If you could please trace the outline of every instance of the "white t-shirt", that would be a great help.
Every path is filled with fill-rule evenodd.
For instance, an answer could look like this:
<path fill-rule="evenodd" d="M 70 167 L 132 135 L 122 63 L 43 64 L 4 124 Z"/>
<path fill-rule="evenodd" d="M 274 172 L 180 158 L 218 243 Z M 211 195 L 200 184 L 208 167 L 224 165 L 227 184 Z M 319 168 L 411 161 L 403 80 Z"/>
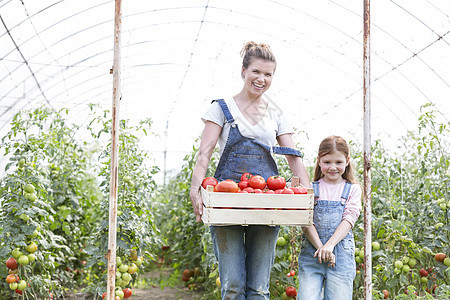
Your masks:
<path fill-rule="evenodd" d="M 265 116 L 255 125 L 250 124 L 241 112 L 236 103 L 233 97 L 226 97 L 224 100 L 240 131 L 243 136 L 254 139 L 271 147 L 276 144 L 276 137 L 288 133 L 293 133 L 293 128 L 281 110 L 281 109 L 269 101 Z M 215 123 L 222 127 L 222 131 L 218 141 L 220 155 L 222 154 L 229 134 L 230 124 L 226 123 L 226 119 L 218 102 L 216 100 L 209 108 L 202 118 L 203 122 L 210 121 Z"/>

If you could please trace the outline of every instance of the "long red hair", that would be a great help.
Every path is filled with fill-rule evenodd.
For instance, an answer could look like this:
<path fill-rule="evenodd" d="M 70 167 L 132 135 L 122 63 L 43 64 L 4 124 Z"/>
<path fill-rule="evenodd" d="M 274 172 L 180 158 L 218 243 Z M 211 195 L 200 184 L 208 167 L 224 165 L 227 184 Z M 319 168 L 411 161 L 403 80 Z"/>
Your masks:
<path fill-rule="evenodd" d="M 324 156 L 332 153 L 336 151 L 344 154 L 346 158 L 350 156 L 350 149 L 348 144 L 345 139 L 339 136 L 334 136 L 334 135 L 326 138 L 320 143 L 318 153 L 318 157 L 315 168 L 314 177 L 314 181 L 318 180 L 324 176 L 319 165 L 319 160 Z M 354 169 L 351 162 L 350 160 L 342 176 L 346 180 L 351 183 L 357 183 L 354 174 Z"/>

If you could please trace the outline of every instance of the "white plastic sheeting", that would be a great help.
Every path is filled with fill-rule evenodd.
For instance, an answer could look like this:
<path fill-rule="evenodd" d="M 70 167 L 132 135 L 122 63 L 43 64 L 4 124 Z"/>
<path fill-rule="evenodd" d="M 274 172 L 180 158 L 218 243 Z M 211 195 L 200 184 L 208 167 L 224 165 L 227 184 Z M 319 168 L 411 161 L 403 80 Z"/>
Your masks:
<path fill-rule="evenodd" d="M 353 140 L 362 141 L 363 73 L 363 0 L 312 1 L 252 0 L 241 1 L 197 0 L 168 0 L 164 1 L 123 1 L 122 48 L 122 85 L 121 118 L 136 120 L 151 117 L 154 123 L 153 130 L 160 135 L 144 142 L 161 167 L 176 171 L 183 156 L 191 151 L 195 139 L 200 136 L 203 125 L 200 119 L 212 99 L 235 95 L 242 87 L 240 51 L 244 42 L 252 40 L 269 44 L 277 57 L 278 65 L 272 86 L 266 94 L 269 99 L 285 109 L 295 127 L 308 133 L 298 138 L 311 160 L 321 139 L 330 134 L 337 134 Z M 0 136 L 4 134 L 13 115 L 22 109 L 36 107 L 44 103 L 54 108 L 69 107 L 75 122 L 80 122 L 88 103 L 97 103 L 108 110 L 112 106 L 112 75 L 114 0 L 1 0 L 0 5 Z M 378 0 L 371 3 L 371 49 L 372 137 L 384 139 L 387 144 L 396 145 L 397 138 L 416 128 L 421 105 L 434 102 L 440 119 L 448 123 L 450 111 L 450 1 L 434 0 Z M 167 158 L 164 165 L 164 152 Z"/>

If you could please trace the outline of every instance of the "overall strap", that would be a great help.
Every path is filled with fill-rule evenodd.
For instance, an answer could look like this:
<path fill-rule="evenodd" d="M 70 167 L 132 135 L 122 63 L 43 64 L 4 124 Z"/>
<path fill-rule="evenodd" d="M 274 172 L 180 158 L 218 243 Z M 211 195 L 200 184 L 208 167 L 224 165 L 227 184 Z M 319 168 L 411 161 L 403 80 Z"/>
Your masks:
<path fill-rule="evenodd" d="M 351 188 L 352 183 L 346 182 L 344 188 L 343 192 L 341 196 L 342 199 L 348 200 L 349 195 Z"/>
<path fill-rule="evenodd" d="M 314 199 L 318 199 L 319 197 L 319 181 L 316 181 L 312 182 L 312 183 L 314 194 Z"/>
<path fill-rule="evenodd" d="M 290 155 L 298 156 L 299 157 L 303 157 L 303 154 L 299 151 L 295 149 L 287 147 L 275 146 L 272 147 L 274 155 L 275 154 Z"/>
<path fill-rule="evenodd" d="M 217 102 L 219 103 L 220 107 L 221 107 L 227 122 L 228 123 L 233 123 L 234 121 L 234 119 L 227 105 L 224 100 L 225 99 L 215 99 L 217 100 L 213 100 L 212 103 L 216 101 Z"/>

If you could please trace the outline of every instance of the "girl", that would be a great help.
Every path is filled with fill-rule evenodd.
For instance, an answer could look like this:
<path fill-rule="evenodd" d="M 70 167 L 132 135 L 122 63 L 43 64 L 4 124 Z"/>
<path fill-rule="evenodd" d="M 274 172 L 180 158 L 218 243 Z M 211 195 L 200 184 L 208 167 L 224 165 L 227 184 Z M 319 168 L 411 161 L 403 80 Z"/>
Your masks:
<path fill-rule="evenodd" d="M 299 176 L 303 185 L 310 186 L 309 178 L 292 137 L 293 129 L 288 123 L 284 114 L 273 103 L 262 97 L 271 85 L 276 66 L 276 61 L 269 45 L 247 42 L 242 51 L 243 60 L 241 70 L 243 85 L 241 90 L 233 96 L 228 96 L 220 100 L 214 101 L 203 118 L 205 125 L 203 132 L 196 164 L 193 171 L 190 195 L 197 221 L 201 221 L 202 201 L 199 195 L 199 189 L 206 172 L 213 150 L 218 142 L 220 158 L 214 177 L 219 181 L 227 179 L 239 180 L 242 174 L 247 172 L 267 178 L 278 173 L 272 153 L 285 154 L 293 175 Z M 275 249 L 279 226 L 267 226 L 263 225 L 247 226 L 237 225 L 233 226 L 210 226 L 214 251 L 219 263 L 219 273 L 221 284 L 222 299 L 232 300 L 253 299 L 270 299 L 269 288 L 271 270 L 274 260 Z M 281 147 L 274 147 L 277 142 Z"/>
<path fill-rule="evenodd" d="M 298 300 L 331 299 L 335 300 L 344 299 L 352 300 L 353 282 L 356 273 L 356 265 L 354 257 L 355 245 L 354 238 L 351 230 L 359 216 L 362 208 L 361 203 L 361 187 L 355 180 L 349 154 L 349 146 L 343 138 L 338 136 L 331 136 L 324 139 L 319 146 L 318 156 L 315 170 L 313 186 L 315 199 L 313 226 L 302 229 L 307 239 L 303 240 L 299 261 L 299 283 Z"/>

